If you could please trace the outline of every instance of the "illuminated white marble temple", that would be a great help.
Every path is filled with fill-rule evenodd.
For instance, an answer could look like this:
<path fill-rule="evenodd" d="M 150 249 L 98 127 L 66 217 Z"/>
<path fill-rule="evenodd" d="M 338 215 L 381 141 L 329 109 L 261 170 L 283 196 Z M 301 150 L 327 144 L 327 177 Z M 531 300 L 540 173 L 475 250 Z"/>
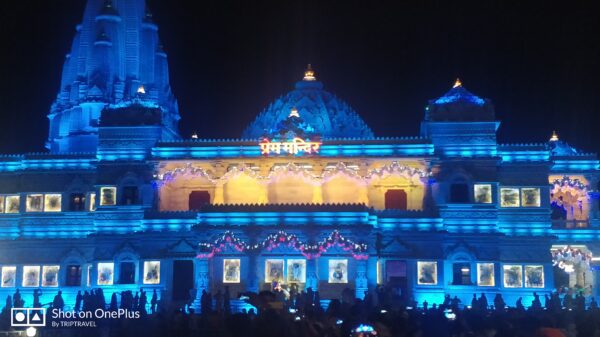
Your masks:
<path fill-rule="evenodd" d="M 349 287 L 360 297 L 378 285 L 396 288 L 404 298 L 438 304 L 446 293 L 458 296 L 468 304 L 473 293 L 502 294 L 510 306 L 521 296 L 528 305 L 533 292 L 546 293 L 562 286 L 584 291 L 585 295 L 598 295 L 599 279 L 593 256 L 600 253 L 599 162 L 596 155 L 575 150 L 555 134 L 548 142 L 537 144 L 497 144 L 496 133 L 499 126 L 491 101 L 472 94 L 459 81 L 444 95 L 427 103 L 419 136 L 378 138 L 350 106 L 326 90 L 311 67 L 289 93 L 272 102 L 236 140 L 205 140 L 201 134 L 185 139 L 178 132 L 179 111 L 170 87 L 166 54 L 161 49 L 156 26 L 143 0 L 89 0 L 81 24 L 77 26 L 71 52 L 66 56 L 59 93 L 49 112 L 48 152 L 0 156 L 0 300 L 19 289 L 30 306 L 34 289 L 43 289 L 42 303 L 48 303 L 60 288 L 68 307 L 74 305 L 76 291 L 102 287 L 108 302 L 113 292 L 156 289 L 164 306 L 192 301 L 197 307 L 202 289 L 214 292 L 228 286 L 233 294 L 281 287 L 318 290 L 324 304 Z M 246 305 L 240 301 L 233 301 L 236 309 Z"/>

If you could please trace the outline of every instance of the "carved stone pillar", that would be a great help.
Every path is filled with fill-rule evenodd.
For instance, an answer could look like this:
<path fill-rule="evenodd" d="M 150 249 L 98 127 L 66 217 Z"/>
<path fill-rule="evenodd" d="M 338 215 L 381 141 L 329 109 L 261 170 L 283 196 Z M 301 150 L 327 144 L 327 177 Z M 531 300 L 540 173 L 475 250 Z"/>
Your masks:
<path fill-rule="evenodd" d="M 356 277 L 355 282 L 356 294 L 356 298 L 363 299 L 365 296 L 365 292 L 368 291 L 367 266 L 367 260 L 356 260 Z"/>
<path fill-rule="evenodd" d="M 248 291 L 259 293 L 259 287 L 258 268 L 258 254 L 255 252 L 250 252 L 248 255 L 248 274 L 246 287 Z"/>
<path fill-rule="evenodd" d="M 433 179 L 432 179 L 428 177 L 420 178 L 424 185 L 423 210 L 426 211 L 430 211 L 434 209 L 435 205 L 435 200 L 434 202 L 432 187 Z"/>
<path fill-rule="evenodd" d="M 194 260 L 195 280 L 195 287 L 196 293 L 195 300 L 193 306 L 196 312 L 200 312 L 201 297 L 203 291 L 210 292 L 209 258 L 197 258 Z"/>
<path fill-rule="evenodd" d="M 314 258 L 312 259 L 308 259 L 307 261 L 306 272 L 306 282 L 305 287 L 306 289 L 310 288 L 314 291 L 318 291 L 318 287 L 317 266 L 318 258 Z"/>

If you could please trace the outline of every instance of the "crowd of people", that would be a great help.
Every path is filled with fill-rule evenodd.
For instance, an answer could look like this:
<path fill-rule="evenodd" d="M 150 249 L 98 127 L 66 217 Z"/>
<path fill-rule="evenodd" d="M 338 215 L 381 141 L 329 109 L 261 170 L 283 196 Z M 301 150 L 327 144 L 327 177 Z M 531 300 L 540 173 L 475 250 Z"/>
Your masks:
<path fill-rule="evenodd" d="M 531 303 L 524 303 L 521 298 L 513 305 L 507 305 L 501 295 L 497 293 L 490 302 L 485 294 L 474 295 L 471 303 L 463 304 L 457 296 L 446 295 L 442 303 L 417 303 L 410 300 L 406 301 L 392 289 L 380 287 L 366 293 L 363 299 L 356 299 L 352 289 L 345 289 L 338 298 L 330 301 L 327 307 L 322 307 L 319 292 L 310 289 L 285 296 L 279 290 L 237 294 L 237 298 L 245 300 L 251 307 L 241 312 L 233 312 L 228 288 L 211 294 L 207 292 L 202 293 L 200 304 L 201 314 L 186 308 L 168 309 L 157 306 L 154 293 L 148 310 L 147 294 L 143 292 L 134 295 L 130 292 L 122 292 L 119 302 L 114 294 L 107 304 L 101 289 L 82 294 L 74 309 L 79 310 L 101 307 L 106 309 L 129 308 L 143 310 L 144 314 L 138 319 L 107 320 L 98 322 L 98 328 L 60 329 L 45 328 L 43 336 L 227 336 L 296 337 L 389 336 L 414 337 L 600 337 L 600 311 L 594 298 L 587 301 L 582 294 L 562 296 L 557 293 L 541 297 L 535 292 Z M 23 299 L 17 291 L 6 303 L 22 303 Z M 49 306 L 55 307 L 61 305 L 60 292 Z M 6 308 L 1 315 L 7 315 Z M 8 321 L 3 319 L 1 325 Z"/>

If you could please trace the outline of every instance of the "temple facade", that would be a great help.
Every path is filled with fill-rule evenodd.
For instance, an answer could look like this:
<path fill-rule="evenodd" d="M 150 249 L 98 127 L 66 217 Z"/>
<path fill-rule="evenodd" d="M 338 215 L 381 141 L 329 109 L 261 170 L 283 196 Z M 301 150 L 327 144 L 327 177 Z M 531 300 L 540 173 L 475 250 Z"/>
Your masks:
<path fill-rule="evenodd" d="M 102 288 L 108 302 L 114 292 L 156 289 L 164 306 L 199 303 L 202 290 L 215 292 L 228 286 L 232 294 L 280 287 L 288 291 L 318 290 L 324 303 L 350 288 L 360 298 L 377 286 L 392 287 L 403 299 L 440 304 L 445 294 L 455 295 L 468 304 L 473 294 L 502 295 L 510 306 L 521 296 L 528 306 L 534 292 L 544 295 L 556 289 L 597 296 L 600 278 L 593 258 L 600 253 L 600 219 L 599 196 L 600 163 L 596 155 L 579 151 L 553 135 L 548 142 L 536 144 L 498 144 L 495 134 L 500 125 L 490 100 L 471 94 L 458 80 L 448 92 L 428 102 L 419 131 L 410 137 L 378 137 L 349 105 L 326 90 L 310 66 L 290 91 L 264 109 L 238 139 L 203 139 L 201 134 L 187 139 L 178 132 L 179 110 L 169 84 L 167 57 L 158 40 L 158 30 L 143 0 L 89 0 L 81 24 L 77 26 L 71 52 L 66 56 L 59 93 L 49 112 L 48 152 L 0 156 L 0 299 L 19 291 L 30 307 L 35 289 L 42 289 L 42 303 L 47 303 L 61 289 L 67 306 L 73 307 L 77 291 Z M 233 301 L 234 306 L 244 307 L 243 301 Z"/>

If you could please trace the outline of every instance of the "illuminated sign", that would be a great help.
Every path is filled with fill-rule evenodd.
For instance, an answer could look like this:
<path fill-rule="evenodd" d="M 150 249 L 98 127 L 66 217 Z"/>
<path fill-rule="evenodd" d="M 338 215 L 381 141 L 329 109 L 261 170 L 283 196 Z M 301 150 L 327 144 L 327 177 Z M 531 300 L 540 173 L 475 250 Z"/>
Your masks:
<path fill-rule="evenodd" d="M 272 142 L 266 138 L 262 140 L 259 144 L 261 149 L 261 154 L 266 155 L 273 153 L 277 154 L 281 154 L 282 151 L 290 154 L 307 153 L 318 153 L 319 150 L 322 143 L 320 142 L 307 142 L 300 138 L 296 137 L 292 141 L 282 142 Z"/>

